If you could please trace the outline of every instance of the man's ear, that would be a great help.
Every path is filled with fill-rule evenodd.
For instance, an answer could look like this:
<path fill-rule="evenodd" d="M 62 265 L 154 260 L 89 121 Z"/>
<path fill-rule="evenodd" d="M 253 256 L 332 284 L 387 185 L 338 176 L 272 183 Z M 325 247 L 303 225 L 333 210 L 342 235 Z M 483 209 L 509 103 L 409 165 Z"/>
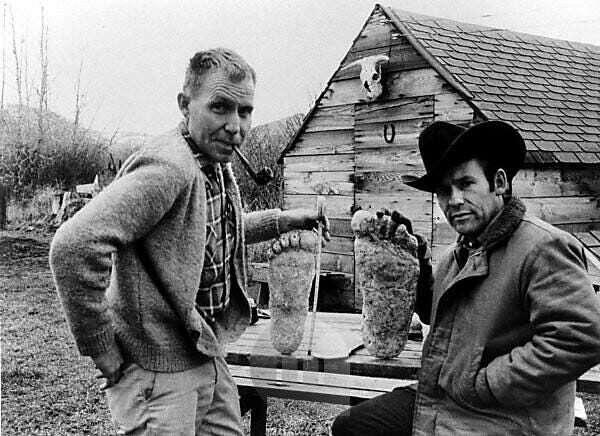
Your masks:
<path fill-rule="evenodd" d="M 503 195 L 507 192 L 508 188 L 508 178 L 506 173 L 504 169 L 500 168 L 496 171 L 494 178 L 494 191 L 496 195 Z"/>
<path fill-rule="evenodd" d="M 177 98 L 178 105 L 181 112 L 183 116 L 187 118 L 189 115 L 189 99 L 186 95 L 182 93 L 178 93 Z"/>

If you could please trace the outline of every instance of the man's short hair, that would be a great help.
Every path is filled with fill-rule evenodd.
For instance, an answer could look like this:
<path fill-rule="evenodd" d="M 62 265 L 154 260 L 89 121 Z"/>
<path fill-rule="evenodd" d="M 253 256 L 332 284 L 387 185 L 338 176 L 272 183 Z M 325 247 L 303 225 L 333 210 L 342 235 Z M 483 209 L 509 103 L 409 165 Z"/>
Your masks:
<path fill-rule="evenodd" d="M 489 159 L 476 157 L 475 159 L 479 162 L 483 170 L 483 172 L 488 182 L 490 191 L 493 191 L 495 188 L 495 177 L 496 173 L 502 166 L 498 162 L 494 162 Z M 507 192 L 503 195 L 508 198 L 512 196 L 512 179 L 515 176 L 505 171 L 507 174 Z"/>
<path fill-rule="evenodd" d="M 202 84 L 204 78 L 208 72 L 219 69 L 225 71 L 230 79 L 235 82 L 239 82 L 248 77 L 252 79 L 253 83 L 256 83 L 256 74 L 254 69 L 238 54 L 232 50 L 224 48 L 216 48 L 198 52 L 190 59 L 185 75 L 183 90 L 184 94 L 191 96 L 195 94 Z"/>

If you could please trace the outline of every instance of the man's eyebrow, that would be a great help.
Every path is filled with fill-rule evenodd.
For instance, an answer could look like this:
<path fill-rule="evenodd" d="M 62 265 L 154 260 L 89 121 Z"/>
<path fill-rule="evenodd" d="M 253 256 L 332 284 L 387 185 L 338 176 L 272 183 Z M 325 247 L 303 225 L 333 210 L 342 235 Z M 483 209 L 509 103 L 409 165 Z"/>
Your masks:
<path fill-rule="evenodd" d="M 460 175 L 452 179 L 452 181 L 456 181 L 473 180 L 474 178 L 473 176 L 466 174 L 468 175 Z"/>
<path fill-rule="evenodd" d="M 233 99 L 227 95 L 218 91 L 213 93 L 209 97 L 211 102 L 219 101 L 232 102 L 233 102 Z"/>

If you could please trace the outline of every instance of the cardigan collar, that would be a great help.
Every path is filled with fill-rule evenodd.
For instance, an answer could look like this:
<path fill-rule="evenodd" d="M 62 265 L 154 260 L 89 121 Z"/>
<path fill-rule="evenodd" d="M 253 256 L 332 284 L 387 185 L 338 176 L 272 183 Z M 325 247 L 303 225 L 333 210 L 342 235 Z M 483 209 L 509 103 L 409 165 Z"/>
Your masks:
<path fill-rule="evenodd" d="M 215 168 L 219 164 L 211 161 L 207 158 L 195 147 L 197 147 L 191 137 L 185 120 L 181 120 L 178 126 L 178 130 L 181 135 L 185 140 L 189 146 L 200 167 L 203 168 L 208 167 Z"/>

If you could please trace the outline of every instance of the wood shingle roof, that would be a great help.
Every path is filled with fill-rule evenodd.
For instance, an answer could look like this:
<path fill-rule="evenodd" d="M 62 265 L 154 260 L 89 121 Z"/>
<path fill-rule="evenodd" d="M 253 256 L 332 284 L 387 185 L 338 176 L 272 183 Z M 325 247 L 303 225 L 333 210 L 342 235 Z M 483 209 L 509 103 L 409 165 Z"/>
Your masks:
<path fill-rule="evenodd" d="M 600 47 L 592 45 L 553 39 L 410 13 L 386 7 L 384 11 L 401 31 L 407 31 L 445 70 L 444 75 L 449 74 L 472 95 L 471 101 L 487 119 L 505 120 L 518 128 L 526 141 L 529 163 L 600 164 Z"/>
<path fill-rule="evenodd" d="M 584 246 L 588 251 L 588 272 L 598 293 L 600 290 L 600 231 L 596 230 L 586 232 L 574 232 L 573 234 Z"/>

